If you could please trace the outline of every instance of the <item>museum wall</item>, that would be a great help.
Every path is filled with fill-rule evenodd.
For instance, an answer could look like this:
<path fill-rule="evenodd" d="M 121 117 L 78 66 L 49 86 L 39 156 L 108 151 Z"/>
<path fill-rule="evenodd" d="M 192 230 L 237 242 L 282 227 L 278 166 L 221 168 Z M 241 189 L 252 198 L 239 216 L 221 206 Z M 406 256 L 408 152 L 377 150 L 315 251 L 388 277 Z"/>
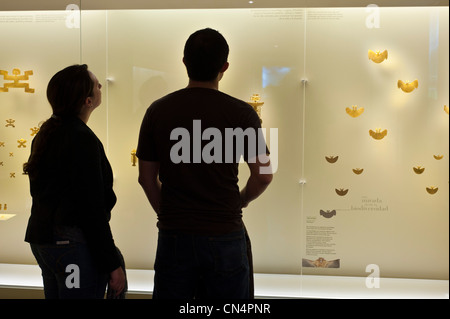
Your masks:
<path fill-rule="evenodd" d="M 305 8 L 169 10 L 90 10 L 72 11 L 0 11 L 0 29 L 3 45 L 0 54 L 0 69 L 13 76 L 13 69 L 34 72 L 17 83 L 28 83 L 32 93 L 19 86 L 0 92 L 0 215 L 0 263 L 36 264 L 29 248 L 23 240 L 31 205 L 27 175 L 21 174 L 21 167 L 28 157 L 34 129 L 52 114 L 44 93 L 48 80 L 59 70 L 74 63 L 86 63 L 103 84 L 103 103 L 90 118 L 89 125 L 103 142 L 114 171 L 117 201 L 111 223 L 116 243 L 124 254 L 128 268 L 152 269 L 157 239 L 156 216 L 137 182 L 138 168 L 133 161 L 141 119 L 151 102 L 168 93 L 186 86 L 188 77 L 181 61 L 184 43 L 191 33 L 203 27 L 214 27 L 225 36 L 230 46 L 230 67 L 220 84 L 221 91 L 250 102 L 253 94 L 259 94 L 262 101 L 261 118 L 276 169 L 273 182 L 263 195 L 244 210 L 244 219 L 252 240 L 255 272 L 319 275 L 368 276 L 367 265 L 378 265 L 382 277 L 448 279 L 449 143 L 448 87 L 449 83 L 448 7 L 383 8 L 375 7 L 345 8 Z M 244 185 L 249 172 L 243 162 L 240 166 L 240 186 Z M 0 77 L 0 89 L 13 81 L 3 73 Z"/>

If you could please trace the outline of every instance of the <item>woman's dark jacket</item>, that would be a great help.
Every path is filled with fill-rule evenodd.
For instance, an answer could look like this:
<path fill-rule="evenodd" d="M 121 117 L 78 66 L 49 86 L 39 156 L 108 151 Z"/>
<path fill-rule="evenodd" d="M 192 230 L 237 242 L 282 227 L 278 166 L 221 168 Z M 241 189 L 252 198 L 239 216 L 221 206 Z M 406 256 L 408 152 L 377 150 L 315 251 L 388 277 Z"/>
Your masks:
<path fill-rule="evenodd" d="M 32 151 L 37 138 L 45 138 L 46 147 L 40 162 L 38 171 L 30 175 L 30 190 L 33 201 L 25 239 L 28 243 L 43 244 L 54 243 L 54 231 L 56 226 L 75 226 L 81 229 L 99 267 L 103 271 L 110 272 L 120 266 L 120 260 L 114 242 L 109 223 L 111 216 L 111 211 L 117 201 L 113 188 L 113 173 L 101 142 L 89 127 L 79 117 L 74 117 L 64 120 L 49 136 L 43 137 L 38 133 L 33 141 Z"/>

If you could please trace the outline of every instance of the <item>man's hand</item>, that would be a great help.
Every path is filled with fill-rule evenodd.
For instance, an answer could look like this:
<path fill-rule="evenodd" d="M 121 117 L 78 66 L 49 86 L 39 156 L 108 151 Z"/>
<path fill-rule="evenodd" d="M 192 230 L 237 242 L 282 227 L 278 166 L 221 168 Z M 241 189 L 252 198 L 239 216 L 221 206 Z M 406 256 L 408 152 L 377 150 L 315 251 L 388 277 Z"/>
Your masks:
<path fill-rule="evenodd" d="M 125 287 L 126 279 L 125 274 L 121 266 L 110 273 L 109 288 L 113 290 L 115 292 L 115 296 L 117 296 L 122 292 Z"/>

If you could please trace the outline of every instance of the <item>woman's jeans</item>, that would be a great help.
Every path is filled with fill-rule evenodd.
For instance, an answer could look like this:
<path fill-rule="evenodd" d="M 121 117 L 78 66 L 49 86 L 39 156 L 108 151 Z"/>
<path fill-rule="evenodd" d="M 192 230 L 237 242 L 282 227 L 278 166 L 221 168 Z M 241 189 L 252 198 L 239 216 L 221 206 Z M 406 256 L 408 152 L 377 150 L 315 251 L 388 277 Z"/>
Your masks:
<path fill-rule="evenodd" d="M 153 299 L 183 299 L 204 298 L 213 299 L 217 298 L 238 299 L 249 299 L 249 264 L 247 256 L 247 248 L 244 230 L 220 236 L 206 236 L 185 234 L 174 231 L 159 230 L 158 243 L 155 264 L 155 271 Z"/>
<path fill-rule="evenodd" d="M 33 253 L 42 271 L 45 299 L 100 299 L 104 298 L 109 273 L 100 272 L 95 264 L 90 251 L 84 239 L 84 237 L 77 229 L 71 228 L 56 235 L 54 243 L 50 244 L 30 244 Z"/>

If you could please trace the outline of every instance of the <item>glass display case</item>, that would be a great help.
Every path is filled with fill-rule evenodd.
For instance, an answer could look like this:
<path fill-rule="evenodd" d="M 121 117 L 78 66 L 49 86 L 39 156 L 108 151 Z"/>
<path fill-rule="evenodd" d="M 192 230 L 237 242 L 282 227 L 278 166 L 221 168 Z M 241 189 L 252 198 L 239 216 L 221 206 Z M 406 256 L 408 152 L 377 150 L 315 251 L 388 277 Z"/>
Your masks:
<path fill-rule="evenodd" d="M 29 1 L 25 6 L 0 4 L 0 31 L 2 35 L 0 60 L 0 263 L 36 263 L 23 237 L 31 207 L 28 177 L 22 174 L 22 164 L 27 161 L 32 140 L 41 123 L 51 116 L 51 110 L 46 98 L 46 87 L 53 74 L 71 64 L 86 63 L 103 85 L 103 103 L 92 115 L 89 125 L 103 143 L 115 175 L 115 189 L 118 199 L 111 222 L 114 237 L 130 268 L 153 269 L 157 237 L 156 216 L 137 181 L 138 174 L 135 153 L 141 120 L 148 106 L 159 97 L 186 86 L 188 79 L 182 60 L 184 44 L 190 33 L 209 26 L 221 32 L 230 45 L 229 68 L 220 84 L 220 90 L 250 103 L 254 94 L 259 94 L 260 114 L 276 170 L 272 184 L 263 195 L 244 210 L 244 219 L 252 241 L 255 272 L 264 273 L 366 277 L 375 270 L 383 277 L 431 279 L 448 279 L 449 243 L 449 3 L 439 5 L 399 6 L 367 5 L 353 6 L 302 1 L 296 3 L 272 1 L 270 5 L 254 3 L 214 7 L 193 0 L 189 8 L 174 1 L 145 5 L 138 1 L 126 1 L 115 7 L 103 1 L 50 5 L 45 1 Z M 242 162 L 239 175 L 241 187 L 249 175 L 247 166 Z"/>

